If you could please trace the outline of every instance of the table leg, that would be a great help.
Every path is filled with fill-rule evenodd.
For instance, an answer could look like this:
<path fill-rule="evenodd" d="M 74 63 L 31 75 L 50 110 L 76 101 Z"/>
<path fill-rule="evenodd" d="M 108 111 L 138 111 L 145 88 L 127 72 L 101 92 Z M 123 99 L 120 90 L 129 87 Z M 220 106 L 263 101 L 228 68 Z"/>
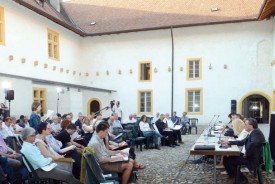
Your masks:
<path fill-rule="evenodd" d="M 213 182 L 215 184 L 217 183 L 216 174 L 216 155 L 214 155 L 214 169 Z"/>

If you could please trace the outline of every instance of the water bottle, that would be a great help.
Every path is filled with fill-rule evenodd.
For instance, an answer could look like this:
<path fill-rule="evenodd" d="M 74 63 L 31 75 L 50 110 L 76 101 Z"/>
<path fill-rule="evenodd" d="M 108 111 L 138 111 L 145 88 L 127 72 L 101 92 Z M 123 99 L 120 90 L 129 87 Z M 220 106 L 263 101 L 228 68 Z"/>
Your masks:
<path fill-rule="evenodd" d="M 204 145 L 208 145 L 208 131 L 206 129 L 204 132 Z"/>

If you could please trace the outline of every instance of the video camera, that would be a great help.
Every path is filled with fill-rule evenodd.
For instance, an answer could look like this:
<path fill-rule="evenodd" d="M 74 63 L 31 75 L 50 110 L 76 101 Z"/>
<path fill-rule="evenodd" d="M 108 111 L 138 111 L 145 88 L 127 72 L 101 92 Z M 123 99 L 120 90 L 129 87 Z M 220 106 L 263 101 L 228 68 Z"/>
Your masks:
<path fill-rule="evenodd" d="M 115 100 L 111 100 L 113 101 L 110 101 L 110 104 L 111 110 L 115 104 Z"/>

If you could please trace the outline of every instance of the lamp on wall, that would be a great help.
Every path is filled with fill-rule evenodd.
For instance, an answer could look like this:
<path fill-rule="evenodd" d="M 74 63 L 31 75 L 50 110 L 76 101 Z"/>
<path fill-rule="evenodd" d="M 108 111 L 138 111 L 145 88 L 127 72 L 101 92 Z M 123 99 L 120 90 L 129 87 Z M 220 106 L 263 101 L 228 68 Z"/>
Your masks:
<path fill-rule="evenodd" d="M 170 71 L 172 70 L 170 66 L 168 68 L 168 72 L 172 72 Z"/>
<path fill-rule="evenodd" d="M 180 67 L 180 71 L 183 71 L 183 67 Z"/>
<path fill-rule="evenodd" d="M 109 71 L 107 69 L 106 74 L 107 75 L 109 75 Z"/>
<path fill-rule="evenodd" d="M 66 73 L 69 74 L 69 69 L 68 70 L 67 68 Z"/>
<path fill-rule="evenodd" d="M 21 63 L 24 64 L 25 64 L 26 60 L 25 58 L 21 58 Z"/>
<path fill-rule="evenodd" d="M 271 66 L 274 66 L 275 65 L 275 61 L 274 59 L 271 63 Z"/>
<path fill-rule="evenodd" d="M 156 74 L 158 71 L 158 70 L 155 66 L 154 71 Z"/>
<path fill-rule="evenodd" d="M 97 70 L 96 75 L 97 76 L 99 76 L 99 72 Z"/>
<path fill-rule="evenodd" d="M 34 61 L 34 66 L 38 66 L 38 61 Z"/>
<path fill-rule="evenodd" d="M 119 68 L 118 73 L 120 76 L 122 73 L 122 72 Z"/>
<path fill-rule="evenodd" d="M 73 71 L 73 75 L 77 74 L 76 73 L 76 71 Z"/>
<path fill-rule="evenodd" d="M 53 66 L 53 71 L 57 70 L 56 69 L 56 66 Z"/>
<path fill-rule="evenodd" d="M 13 61 L 14 58 L 13 55 L 9 55 L 9 61 Z"/>
<path fill-rule="evenodd" d="M 209 68 L 210 71 L 212 69 L 212 65 L 210 63 Z"/>
<path fill-rule="evenodd" d="M 131 70 L 130 68 L 129 73 L 132 74 L 133 72 L 132 68 Z"/>
<path fill-rule="evenodd" d="M 88 77 L 89 75 L 88 71 L 87 73 L 86 71 L 85 76 Z"/>
<path fill-rule="evenodd" d="M 227 64 L 224 64 L 224 69 L 227 69 L 228 68 Z"/>
<path fill-rule="evenodd" d="M 44 64 L 44 67 L 45 69 L 48 68 L 48 64 Z"/>

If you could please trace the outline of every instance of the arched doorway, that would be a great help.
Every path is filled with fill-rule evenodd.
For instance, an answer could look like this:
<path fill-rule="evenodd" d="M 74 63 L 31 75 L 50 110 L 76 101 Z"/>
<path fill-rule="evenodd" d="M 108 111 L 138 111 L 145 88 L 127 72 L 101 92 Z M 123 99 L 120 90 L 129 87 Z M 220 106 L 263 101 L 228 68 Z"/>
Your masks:
<path fill-rule="evenodd" d="M 250 93 L 244 96 L 239 102 L 239 113 L 243 114 L 246 117 L 250 117 L 255 118 L 258 122 L 259 123 L 269 123 L 270 111 L 270 97 L 267 95 L 263 93 L 259 92 L 254 92 L 256 93 Z"/>
<path fill-rule="evenodd" d="M 90 115 L 92 111 L 93 112 L 96 112 L 100 110 L 101 108 L 101 103 L 98 99 L 94 98 L 93 98 L 89 100 L 87 104 L 87 115 Z"/>

